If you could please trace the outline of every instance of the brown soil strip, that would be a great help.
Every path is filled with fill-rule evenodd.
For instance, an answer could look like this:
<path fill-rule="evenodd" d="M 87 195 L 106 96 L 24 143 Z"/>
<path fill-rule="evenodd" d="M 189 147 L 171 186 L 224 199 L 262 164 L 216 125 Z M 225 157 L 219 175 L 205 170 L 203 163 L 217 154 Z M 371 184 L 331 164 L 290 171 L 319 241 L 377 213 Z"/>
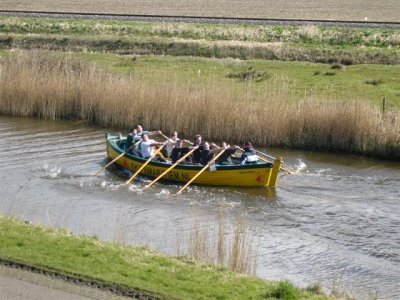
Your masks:
<path fill-rule="evenodd" d="M 312 0 L 246 0 L 170 0 L 95 0 L 29 0 L 1 0 L 0 9 L 5 10 L 22 10 L 72 12 L 129 14 L 191 16 L 228 17 L 299 19 L 343 20 L 352 21 L 361 21 L 366 19 L 370 21 L 387 21 L 398 22 L 400 18 L 400 8 L 398 0 Z"/>
<path fill-rule="evenodd" d="M 66 12 L 52 11 L 42 12 L 38 10 L 28 11 L 6 10 L 2 10 L 0 4 L 0 16 L 13 17 L 45 18 L 68 19 L 106 20 L 121 21 L 144 22 L 163 22 L 186 23 L 222 24 L 237 24 L 260 25 L 267 25 L 314 26 L 343 27 L 364 28 L 400 28 L 400 22 L 396 21 L 351 21 L 346 20 L 302 19 L 286 18 L 288 19 L 276 18 L 266 19 L 268 18 L 232 17 L 195 16 L 195 15 L 188 16 L 180 15 L 147 15 L 104 13 L 72 12 Z"/>

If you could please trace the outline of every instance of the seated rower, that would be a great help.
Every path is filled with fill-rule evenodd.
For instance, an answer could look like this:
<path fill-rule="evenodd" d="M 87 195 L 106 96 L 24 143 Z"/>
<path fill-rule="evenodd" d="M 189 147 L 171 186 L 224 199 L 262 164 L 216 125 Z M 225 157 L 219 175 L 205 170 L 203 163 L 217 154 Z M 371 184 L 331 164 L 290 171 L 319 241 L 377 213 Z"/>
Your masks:
<path fill-rule="evenodd" d="M 156 142 L 155 140 L 149 139 L 148 135 L 146 134 L 142 134 L 141 137 L 140 149 L 142 157 L 146 159 L 147 159 L 154 155 L 154 147 L 159 146 L 163 146 L 164 144 L 165 143 Z M 157 157 L 158 160 L 166 162 L 165 161 L 165 160 L 160 157 Z"/>
<path fill-rule="evenodd" d="M 130 128 L 130 133 L 128 135 L 126 139 L 126 141 L 124 149 L 125 152 L 128 152 L 133 149 L 132 148 L 134 139 L 134 137 L 137 133 L 137 130 L 133 128 L 131 130 Z"/>
<path fill-rule="evenodd" d="M 190 151 L 190 147 L 185 147 L 184 148 L 183 143 L 188 143 L 188 141 L 186 140 L 177 140 L 171 153 L 171 157 L 172 163 L 174 163 L 180 159 L 183 156 Z M 191 162 L 191 158 L 187 156 L 186 160 L 187 164 Z"/>
<path fill-rule="evenodd" d="M 247 141 L 244 146 L 244 152 L 241 157 L 241 165 L 243 165 L 247 163 L 257 162 L 259 159 L 256 153 L 256 151 L 253 147 L 251 142 L 249 141 Z"/>
<path fill-rule="evenodd" d="M 192 144 L 191 142 L 187 141 L 191 146 L 198 146 L 198 150 L 197 148 L 192 154 L 191 157 L 192 162 L 195 163 L 200 163 L 201 157 L 201 152 L 203 149 L 203 144 L 202 137 L 200 134 L 196 134 L 195 136 L 195 140 Z"/>
<path fill-rule="evenodd" d="M 173 131 L 172 133 L 171 131 L 170 138 L 167 140 L 165 148 L 166 152 L 166 156 L 170 158 L 173 150 L 174 149 L 176 144 L 179 140 L 178 137 L 178 133 L 175 131 Z"/>
<path fill-rule="evenodd" d="M 136 136 L 135 134 L 134 139 L 135 141 L 139 141 L 141 140 L 141 136 L 144 134 L 148 135 L 150 137 L 158 134 L 162 134 L 162 132 L 158 130 L 159 131 L 144 131 L 142 126 L 139 123 L 136 128 Z"/>
<path fill-rule="evenodd" d="M 202 150 L 200 150 L 201 155 L 200 159 L 200 163 L 203 165 L 205 165 L 211 161 L 214 157 L 216 152 L 217 153 L 220 152 L 220 148 L 218 148 L 210 149 L 210 147 L 209 143 L 205 141 L 202 145 Z"/>
<path fill-rule="evenodd" d="M 235 145 L 233 146 L 228 145 L 226 142 L 222 142 L 221 145 L 220 149 L 225 149 L 225 152 L 218 158 L 217 163 L 220 164 L 232 164 L 232 158 L 231 160 L 232 155 L 237 151 L 235 150 L 241 148 Z"/>

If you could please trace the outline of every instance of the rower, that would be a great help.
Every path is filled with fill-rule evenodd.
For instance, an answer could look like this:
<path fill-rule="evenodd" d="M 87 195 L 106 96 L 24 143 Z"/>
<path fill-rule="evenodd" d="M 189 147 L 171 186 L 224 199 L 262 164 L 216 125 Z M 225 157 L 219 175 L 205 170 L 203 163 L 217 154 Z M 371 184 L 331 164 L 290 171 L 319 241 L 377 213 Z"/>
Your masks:
<path fill-rule="evenodd" d="M 202 146 L 200 162 L 203 165 L 205 165 L 214 158 L 215 154 L 216 153 L 220 152 L 221 149 L 217 147 L 215 147 L 212 149 L 210 149 L 210 144 L 206 141 L 205 140 Z"/>
<path fill-rule="evenodd" d="M 156 142 L 155 140 L 149 139 L 148 135 L 144 133 L 141 136 L 140 150 L 143 158 L 147 159 L 154 155 L 154 147 L 158 146 L 162 146 L 166 144 L 164 143 Z M 164 162 L 166 161 L 157 155 L 157 159 Z"/>
<path fill-rule="evenodd" d="M 144 134 L 148 135 L 148 137 L 150 137 L 158 134 L 160 135 L 163 133 L 160 130 L 156 131 L 144 131 L 142 126 L 139 123 L 136 128 L 136 136 L 135 134 L 134 139 L 135 141 L 139 141 L 141 140 L 141 136 Z"/>
<path fill-rule="evenodd" d="M 256 151 L 253 147 L 251 141 L 247 141 L 244 146 L 244 152 L 241 157 L 241 165 L 243 165 L 247 163 L 250 163 L 257 162 L 259 159 L 257 155 Z"/>

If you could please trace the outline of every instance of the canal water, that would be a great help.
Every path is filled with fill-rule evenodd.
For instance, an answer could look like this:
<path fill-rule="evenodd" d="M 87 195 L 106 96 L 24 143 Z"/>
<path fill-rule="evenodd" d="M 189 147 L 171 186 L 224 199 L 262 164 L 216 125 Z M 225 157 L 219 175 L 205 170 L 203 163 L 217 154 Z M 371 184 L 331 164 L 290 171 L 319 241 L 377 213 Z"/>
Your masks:
<path fill-rule="evenodd" d="M 140 193 L 140 188 L 149 181 L 145 178 L 141 178 L 128 187 L 123 184 L 129 174 L 114 168 L 97 176 L 89 176 L 106 162 L 104 129 L 70 122 L 54 122 L 31 119 L 0 117 L 0 214 L 14 216 L 34 223 L 66 228 L 78 234 L 94 235 L 104 240 L 135 244 L 144 244 L 168 254 L 175 254 L 185 241 L 184 236 L 195 227 L 216 228 L 221 221 L 221 210 L 226 228 L 234 229 L 239 219 L 245 227 L 247 237 L 255 245 L 257 262 L 256 267 L 257 275 L 267 279 L 277 280 L 287 279 L 300 286 L 318 283 L 328 289 L 343 291 L 358 298 L 400 299 L 400 163 L 345 155 L 274 149 L 265 149 L 275 156 L 283 156 L 288 168 L 295 170 L 294 175 L 281 174 L 276 190 L 260 188 L 191 187 L 179 197 L 173 194 L 179 189 L 179 185 L 158 183 L 152 188 Z"/>

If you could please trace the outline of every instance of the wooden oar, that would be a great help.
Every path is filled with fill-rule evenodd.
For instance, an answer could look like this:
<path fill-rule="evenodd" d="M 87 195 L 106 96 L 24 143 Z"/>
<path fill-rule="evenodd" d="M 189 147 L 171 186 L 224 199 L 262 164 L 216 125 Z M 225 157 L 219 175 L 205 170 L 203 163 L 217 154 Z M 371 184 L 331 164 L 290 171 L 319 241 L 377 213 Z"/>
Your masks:
<path fill-rule="evenodd" d="M 290 175 L 292 174 L 291 171 L 290 171 L 287 169 L 281 166 L 280 165 L 280 170 L 281 170 Z M 258 157 L 262 160 L 267 162 L 271 162 L 266 159 L 262 157 Z"/>
<path fill-rule="evenodd" d="M 93 175 L 95 176 L 102 172 L 103 171 L 109 166 L 119 159 L 120 158 L 126 154 L 127 153 L 123 152 L 110 162 L 100 169 L 95 173 Z"/>
<path fill-rule="evenodd" d="M 169 140 L 170 138 L 163 134 L 163 133 L 159 134 L 165 138 L 165 139 Z"/>
<path fill-rule="evenodd" d="M 152 186 L 153 185 L 160 179 L 170 171 L 174 168 L 187 157 L 193 153 L 198 147 L 196 147 L 190 151 L 183 156 L 171 166 L 161 174 L 149 184 L 145 186 L 142 190 L 144 190 Z"/>
<path fill-rule="evenodd" d="M 273 160 L 277 159 L 276 158 L 269 155 L 260 151 L 256 150 L 255 151 L 259 154 L 261 154 Z"/>
<path fill-rule="evenodd" d="M 289 170 L 281 166 L 280 165 L 280 170 L 281 170 L 290 175 L 293 174 Z M 264 153 L 257 150 L 255 150 L 257 153 L 262 154 L 274 160 L 277 159 Z M 260 156 L 259 155 L 260 160 L 267 162 L 271 162 L 270 161 Z M 245 150 L 241 148 L 238 149 L 244 152 Z"/>
<path fill-rule="evenodd" d="M 211 160 L 189 181 L 175 194 L 181 194 L 184 189 L 188 186 L 199 176 L 216 160 L 224 153 L 226 149 L 224 149 L 219 153 Z"/>
<path fill-rule="evenodd" d="M 130 184 L 131 182 L 144 168 L 158 153 L 160 153 L 164 146 L 163 144 L 152 156 L 148 157 L 150 158 L 135 172 L 126 182 L 126 184 Z"/>

